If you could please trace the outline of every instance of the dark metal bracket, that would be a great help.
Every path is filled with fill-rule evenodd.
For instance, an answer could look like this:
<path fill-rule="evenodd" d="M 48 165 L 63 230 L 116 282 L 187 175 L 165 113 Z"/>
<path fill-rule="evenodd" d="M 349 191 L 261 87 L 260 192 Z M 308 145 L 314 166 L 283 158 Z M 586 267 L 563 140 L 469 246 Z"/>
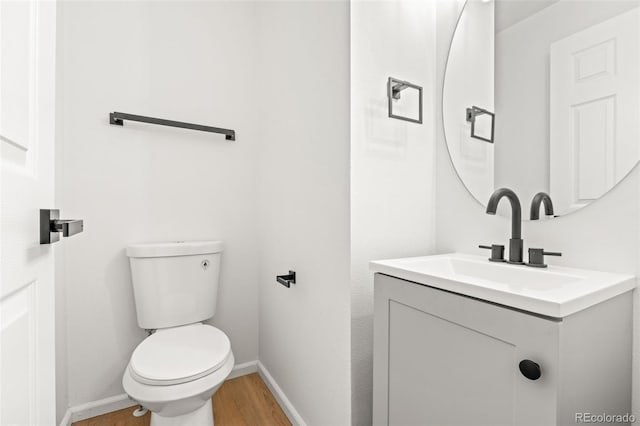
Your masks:
<path fill-rule="evenodd" d="M 480 140 L 490 143 L 494 143 L 495 118 L 495 114 L 485 109 L 480 108 L 476 106 L 471 107 L 466 109 L 466 121 L 471 123 L 471 137 Z M 475 134 L 475 126 L 476 116 L 485 115 L 490 115 L 491 119 L 491 135 L 490 139 L 479 136 Z"/>
<path fill-rule="evenodd" d="M 60 240 L 60 233 L 62 233 L 63 237 L 69 237 L 79 233 L 83 232 L 83 220 L 59 220 L 60 214 L 58 209 L 40 209 L 40 224 L 39 228 L 40 240 L 40 244 L 50 244 Z"/>
<path fill-rule="evenodd" d="M 235 141 L 235 131 L 233 130 L 208 126 L 176 121 L 137 115 L 118 112 L 111 112 L 109 115 L 109 123 L 112 125 L 116 125 L 123 126 L 125 120 L 130 121 L 134 121 L 158 125 L 181 128 L 220 134 L 224 134 L 226 140 Z"/>
<path fill-rule="evenodd" d="M 388 110 L 388 117 L 421 124 L 423 121 L 423 91 L 422 87 L 412 83 L 389 77 L 387 84 Z M 398 115 L 393 113 L 393 102 L 401 99 L 401 92 L 410 88 L 418 91 L 419 101 L 418 119 Z"/>
<path fill-rule="evenodd" d="M 291 284 L 295 284 L 296 282 L 296 275 L 295 271 L 290 270 L 288 275 L 280 275 L 276 276 L 277 282 L 289 288 Z"/>
<path fill-rule="evenodd" d="M 392 99 L 397 100 L 401 99 L 401 92 L 406 89 L 410 87 L 412 87 L 406 82 L 400 82 L 402 83 L 397 83 L 393 85 L 392 84 L 391 90 L 392 88 Z"/>

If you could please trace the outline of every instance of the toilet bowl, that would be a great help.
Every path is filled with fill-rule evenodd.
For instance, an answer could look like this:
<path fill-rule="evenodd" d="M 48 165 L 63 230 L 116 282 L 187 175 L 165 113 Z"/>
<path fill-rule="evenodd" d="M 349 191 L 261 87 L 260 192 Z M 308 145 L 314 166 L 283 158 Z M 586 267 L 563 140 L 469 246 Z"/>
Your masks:
<path fill-rule="evenodd" d="M 134 352 L 123 376 L 123 387 L 129 396 L 151 411 L 151 425 L 156 426 L 201 425 L 212 426 L 213 420 L 211 398 L 230 373 L 234 365 L 234 358 L 227 335 L 213 326 L 199 323 L 159 330 L 140 343 Z"/>

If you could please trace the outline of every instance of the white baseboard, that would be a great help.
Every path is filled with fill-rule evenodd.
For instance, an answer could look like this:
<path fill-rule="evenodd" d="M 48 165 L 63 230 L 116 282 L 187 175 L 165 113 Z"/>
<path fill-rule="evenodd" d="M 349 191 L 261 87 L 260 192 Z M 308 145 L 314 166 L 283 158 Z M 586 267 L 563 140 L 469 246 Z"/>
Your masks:
<path fill-rule="evenodd" d="M 70 426 L 72 423 L 126 408 L 132 407 L 139 404 L 130 398 L 126 394 L 122 394 L 111 397 L 74 406 L 67 409 L 64 416 L 61 421 L 59 426 Z M 257 372 L 258 370 L 258 361 L 251 361 L 244 363 L 235 365 L 227 379 L 230 379 Z"/>
<path fill-rule="evenodd" d="M 74 406 L 67 409 L 65 415 L 60 423 L 60 426 L 70 426 L 72 423 L 108 413 L 126 408 L 132 407 L 138 405 L 137 402 L 131 399 L 125 394 L 121 394 L 115 396 Z"/>
<path fill-rule="evenodd" d="M 258 371 L 258 361 L 253 360 L 255 361 L 251 361 L 239 364 L 236 364 L 227 378 L 227 380 L 246 375 L 254 373 Z"/>
<path fill-rule="evenodd" d="M 258 368 L 258 372 L 276 399 L 291 423 L 297 426 L 307 426 L 301 415 L 297 411 L 275 380 L 271 375 L 263 364 L 259 360 L 257 363 Z"/>
<path fill-rule="evenodd" d="M 70 408 L 68 408 L 65 413 L 59 424 L 59 426 L 67 426 L 71 425 L 71 412 Z"/>

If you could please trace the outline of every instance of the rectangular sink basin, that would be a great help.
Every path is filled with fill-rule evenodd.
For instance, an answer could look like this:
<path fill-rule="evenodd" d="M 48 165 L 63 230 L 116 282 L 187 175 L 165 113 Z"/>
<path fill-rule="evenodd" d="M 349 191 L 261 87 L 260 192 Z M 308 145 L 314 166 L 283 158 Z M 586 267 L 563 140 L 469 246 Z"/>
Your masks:
<path fill-rule="evenodd" d="M 376 261 L 370 262 L 370 269 L 375 272 L 476 298 L 541 315 L 557 318 L 562 318 L 635 288 L 635 276 L 553 266 L 546 268 L 535 268 L 504 263 L 489 262 L 485 257 L 454 253 L 450 254 Z"/>

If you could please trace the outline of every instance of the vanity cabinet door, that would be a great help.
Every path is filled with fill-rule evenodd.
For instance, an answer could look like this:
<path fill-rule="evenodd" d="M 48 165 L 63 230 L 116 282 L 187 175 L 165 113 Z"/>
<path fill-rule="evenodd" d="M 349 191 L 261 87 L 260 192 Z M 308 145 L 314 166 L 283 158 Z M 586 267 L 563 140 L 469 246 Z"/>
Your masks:
<path fill-rule="evenodd" d="M 438 425 L 556 425 L 557 377 L 559 323 L 485 302 L 376 273 L 375 285 L 374 360 L 374 425 Z M 540 365 L 541 377 L 536 380 L 527 379 L 519 370 L 519 363 L 524 360 L 530 360 Z"/>

